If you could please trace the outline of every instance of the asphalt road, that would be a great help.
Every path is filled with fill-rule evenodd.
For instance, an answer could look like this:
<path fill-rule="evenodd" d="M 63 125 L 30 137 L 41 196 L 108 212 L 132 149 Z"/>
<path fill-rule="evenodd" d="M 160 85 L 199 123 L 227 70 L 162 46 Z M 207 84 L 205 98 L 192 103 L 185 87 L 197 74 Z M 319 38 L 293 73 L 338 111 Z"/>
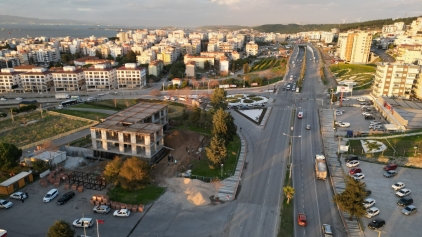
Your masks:
<path fill-rule="evenodd" d="M 394 57 L 393 57 L 386 53 L 386 50 L 379 49 L 376 47 L 372 47 L 371 50 L 372 50 L 381 58 L 383 62 L 395 62 L 395 61 Z"/>

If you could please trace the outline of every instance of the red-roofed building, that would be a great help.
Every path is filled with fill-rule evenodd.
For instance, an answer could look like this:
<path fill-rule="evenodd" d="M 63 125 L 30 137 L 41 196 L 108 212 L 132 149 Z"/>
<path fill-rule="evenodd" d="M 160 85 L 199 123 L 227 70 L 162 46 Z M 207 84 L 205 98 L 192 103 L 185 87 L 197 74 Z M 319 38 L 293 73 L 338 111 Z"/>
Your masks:
<path fill-rule="evenodd" d="M 128 88 L 126 89 L 140 88 L 144 87 L 146 84 L 146 69 L 142 67 L 138 67 L 136 63 L 126 63 L 125 66 L 120 67 L 116 70 L 117 74 L 117 80 L 118 88 L 121 89 Z"/>
<path fill-rule="evenodd" d="M 81 69 L 77 69 L 73 66 L 65 66 L 60 70 L 56 70 L 52 73 L 55 90 L 56 92 L 71 91 L 78 91 L 85 90 L 86 88 L 85 78 L 84 71 Z"/>
<path fill-rule="evenodd" d="M 116 69 L 107 66 L 102 64 L 99 64 L 92 67 L 84 70 L 85 79 L 87 90 L 94 89 L 94 90 L 103 89 L 109 89 L 109 90 L 113 89 L 117 87 L 117 84 Z"/>
<path fill-rule="evenodd" d="M 0 76 L 0 92 L 14 92 L 12 88 L 13 87 L 21 87 L 21 79 L 20 74 L 23 72 L 17 72 L 12 68 L 8 68 L 6 69 L 1 69 Z"/>
<path fill-rule="evenodd" d="M 54 85 L 52 76 L 51 72 L 44 68 L 33 68 L 32 70 L 21 74 L 20 73 L 23 90 L 27 92 L 45 92 L 50 91 L 50 90 Z"/>

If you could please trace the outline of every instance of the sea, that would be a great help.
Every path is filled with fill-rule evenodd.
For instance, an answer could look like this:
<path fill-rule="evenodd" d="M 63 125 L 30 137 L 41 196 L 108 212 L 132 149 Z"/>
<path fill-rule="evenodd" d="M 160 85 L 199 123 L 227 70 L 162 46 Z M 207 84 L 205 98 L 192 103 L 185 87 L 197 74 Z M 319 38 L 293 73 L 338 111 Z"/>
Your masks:
<path fill-rule="evenodd" d="M 121 28 L 117 26 L 110 27 L 106 26 L 91 25 L 34 25 L 12 24 L 0 24 L 0 40 L 3 40 L 11 38 L 21 38 L 32 37 L 32 38 L 44 36 L 47 37 L 64 37 L 68 36 L 76 38 L 84 38 L 89 37 L 93 35 L 98 38 L 99 37 L 112 37 L 116 36 L 117 30 L 121 31 Z"/>

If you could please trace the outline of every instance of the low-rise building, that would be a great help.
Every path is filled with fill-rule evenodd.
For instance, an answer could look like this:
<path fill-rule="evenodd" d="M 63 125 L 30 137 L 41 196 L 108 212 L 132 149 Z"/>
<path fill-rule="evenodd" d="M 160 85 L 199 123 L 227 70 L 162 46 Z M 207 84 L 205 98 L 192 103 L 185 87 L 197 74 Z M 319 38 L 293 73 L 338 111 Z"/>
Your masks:
<path fill-rule="evenodd" d="M 29 92 L 45 92 L 49 91 L 53 88 L 54 84 L 52 75 L 50 71 L 49 71 L 45 68 L 33 68 L 32 70 L 24 73 L 20 74 L 21 78 L 22 87 L 24 91 Z"/>
<path fill-rule="evenodd" d="M 107 66 L 102 64 L 99 64 L 84 70 L 85 80 L 86 82 L 87 90 L 93 89 L 95 90 L 102 89 L 106 89 L 110 90 L 116 88 L 117 86 L 117 82 L 116 69 Z"/>
<path fill-rule="evenodd" d="M 149 75 L 153 75 L 157 77 L 160 75 L 161 75 L 164 65 L 162 61 L 160 60 L 156 60 L 151 62 L 150 63 L 148 67 L 148 71 Z"/>
<path fill-rule="evenodd" d="M 194 61 L 191 61 L 186 64 L 185 74 L 186 72 L 186 77 L 190 78 L 194 78 L 195 77 L 196 69 L 196 65 Z"/>
<path fill-rule="evenodd" d="M 13 92 L 14 89 L 18 87 L 21 87 L 21 79 L 20 74 L 23 72 L 17 72 L 12 68 L 4 68 L 6 69 L 1 69 L 0 76 L 0 92 Z"/>
<path fill-rule="evenodd" d="M 126 89 L 143 88 L 146 84 L 146 69 L 137 65 L 136 63 L 126 63 L 125 66 L 120 67 L 116 70 L 118 87 L 120 89 Z"/>
<path fill-rule="evenodd" d="M 78 91 L 85 90 L 86 88 L 84 71 L 81 69 L 77 69 L 73 66 L 64 66 L 62 70 L 60 70 L 52 71 L 52 75 L 55 89 L 56 92 L 71 91 Z"/>
<path fill-rule="evenodd" d="M 254 42 L 252 41 L 246 44 L 246 52 L 247 56 L 253 55 L 251 56 L 253 56 L 257 55 L 259 51 L 258 50 L 258 45 Z"/>

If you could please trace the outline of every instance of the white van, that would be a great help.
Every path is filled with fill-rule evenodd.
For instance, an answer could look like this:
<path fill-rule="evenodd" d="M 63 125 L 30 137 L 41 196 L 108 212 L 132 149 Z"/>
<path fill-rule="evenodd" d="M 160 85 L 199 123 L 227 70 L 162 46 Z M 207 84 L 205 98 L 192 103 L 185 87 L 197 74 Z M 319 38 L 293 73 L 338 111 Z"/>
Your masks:
<path fill-rule="evenodd" d="M 44 202 L 49 202 L 55 198 L 57 196 L 58 196 L 59 193 L 57 189 L 53 189 L 51 190 L 44 196 L 43 201 Z"/>

